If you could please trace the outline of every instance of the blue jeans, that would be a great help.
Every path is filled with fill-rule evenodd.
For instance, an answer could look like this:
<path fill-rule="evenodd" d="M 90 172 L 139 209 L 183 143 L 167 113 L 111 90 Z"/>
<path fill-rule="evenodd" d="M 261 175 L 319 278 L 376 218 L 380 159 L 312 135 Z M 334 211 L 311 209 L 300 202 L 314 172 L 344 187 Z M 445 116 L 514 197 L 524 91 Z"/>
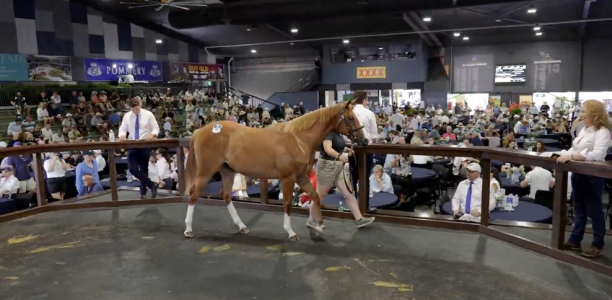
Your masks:
<path fill-rule="evenodd" d="M 573 244 L 580 245 L 584 235 L 587 222 L 587 217 L 592 219 L 593 235 L 593 239 L 592 246 L 599 249 L 603 249 L 606 229 L 605 228 L 605 214 L 603 210 L 602 197 L 605 181 L 605 179 L 593 176 L 574 173 L 571 178 L 573 203 L 574 207 L 574 226 L 570 237 L 569 242 Z"/>

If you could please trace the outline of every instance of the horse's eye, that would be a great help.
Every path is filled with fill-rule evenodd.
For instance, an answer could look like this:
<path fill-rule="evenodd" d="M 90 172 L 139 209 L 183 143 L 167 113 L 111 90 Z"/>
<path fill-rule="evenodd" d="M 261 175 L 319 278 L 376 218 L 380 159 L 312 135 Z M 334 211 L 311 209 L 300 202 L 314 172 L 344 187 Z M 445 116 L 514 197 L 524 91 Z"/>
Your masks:
<path fill-rule="evenodd" d="M 349 120 L 352 121 L 355 119 L 351 116 L 350 118 L 349 116 Z"/>

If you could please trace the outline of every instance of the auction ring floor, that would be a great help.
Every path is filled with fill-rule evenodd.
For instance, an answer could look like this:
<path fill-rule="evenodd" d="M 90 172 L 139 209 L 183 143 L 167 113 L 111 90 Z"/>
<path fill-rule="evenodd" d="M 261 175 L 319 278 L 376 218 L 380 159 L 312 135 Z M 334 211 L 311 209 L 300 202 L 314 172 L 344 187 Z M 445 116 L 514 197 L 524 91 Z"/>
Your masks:
<path fill-rule="evenodd" d="M 299 216 L 292 217 L 293 228 L 301 237 L 300 242 L 289 242 L 282 226 L 283 218 L 280 214 L 243 210 L 237 211 L 252 232 L 248 236 L 238 235 L 226 208 L 197 206 L 194 218 L 195 239 L 185 239 L 183 235 L 186 204 L 168 204 L 107 209 L 95 209 L 49 212 L 0 225 L 0 299 L 94 299 L 98 300 L 173 299 L 237 300 L 270 299 L 310 300 L 327 299 L 358 300 L 375 299 L 470 299 L 515 299 L 519 300 L 612 299 L 612 279 L 608 277 L 543 256 L 476 233 L 438 230 L 376 224 L 369 228 L 357 230 L 353 222 L 327 219 L 325 232 L 318 238 L 304 226 L 306 218 Z"/>

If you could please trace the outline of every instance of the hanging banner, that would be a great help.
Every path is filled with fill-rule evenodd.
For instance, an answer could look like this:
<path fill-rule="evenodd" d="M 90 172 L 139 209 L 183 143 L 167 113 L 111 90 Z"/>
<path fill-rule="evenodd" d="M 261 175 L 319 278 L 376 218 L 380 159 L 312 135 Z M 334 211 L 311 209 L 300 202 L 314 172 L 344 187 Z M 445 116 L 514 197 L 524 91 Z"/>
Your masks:
<path fill-rule="evenodd" d="M 206 64 L 190 63 L 170 62 L 169 65 L 171 69 L 171 82 L 185 82 L 201 80 L 224 80 L 224 65 L 218 64 Z"/>
<path fill-rule="evenodd" d="M 27 57 L 29 80 L 34 81 L 72 81 L 71 57 L 65 56 L 53 56 L 29 55 Z"/>
<path fill-rule="evenodd" d="M 380 67 L 358 67 L 357 70 L 357 79 L 369 79 L 382 78 L 386 78 L 386 69 L 385 65 Z"/>
<path fill-rule="evenodd" d="M 0 54 L 0 81 L 28 81 L 28 73 L 26 56 L 21 54 Z"/>
<path fill-rule="evenodd" d="M 84 58 L 85 77 L 87 81 L 117 81 L 119 78 L 129 74 L 133 75 L 135 81 L 163 81 L 162 63 L 157 61 L 144 61 L 126 60 L 108 59 Z"/>

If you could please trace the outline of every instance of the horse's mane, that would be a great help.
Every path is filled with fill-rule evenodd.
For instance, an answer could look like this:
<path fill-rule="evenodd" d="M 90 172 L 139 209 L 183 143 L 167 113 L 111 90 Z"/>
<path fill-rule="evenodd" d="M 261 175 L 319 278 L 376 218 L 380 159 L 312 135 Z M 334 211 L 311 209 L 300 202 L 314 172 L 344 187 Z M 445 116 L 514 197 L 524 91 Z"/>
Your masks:
<path fill-rule="evenodd" d="M 340 110 L 342 104 L 338 104 L 330 107 L 321 108 L 306 114 L 291 121 L 283 123 L 278 123 L 271 126 L 269 128 L 288 133 L 295 133 L 307 130 L 313 127 L 317 123 L 321 122 L 326 123 L 336 116 L 337 116 Z"/>

